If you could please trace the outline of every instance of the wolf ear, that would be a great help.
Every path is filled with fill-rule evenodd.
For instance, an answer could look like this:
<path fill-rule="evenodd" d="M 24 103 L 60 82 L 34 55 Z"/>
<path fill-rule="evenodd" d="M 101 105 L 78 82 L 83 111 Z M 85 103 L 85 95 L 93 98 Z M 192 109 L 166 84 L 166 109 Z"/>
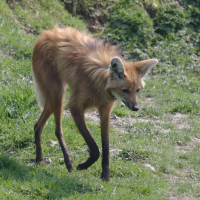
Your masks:
<path fill-rule="evenodd" d="M 145 60 L 137 62 L 135 62 L 135 65 L 139 72 L 142 76 L 142 77 L 152 68 L 158 63 L 158 60 L 156 59 L 148 59 L 150 60 Z"/>
<path fill-rule="evenodd" d="M 109 73 L 113 76 L 118 80 L 123 80 L 124 76 L 124 67 L 122 62 L 120 58 L 118 57 L 113 57 L 110 64 L 109 69 Z"/>

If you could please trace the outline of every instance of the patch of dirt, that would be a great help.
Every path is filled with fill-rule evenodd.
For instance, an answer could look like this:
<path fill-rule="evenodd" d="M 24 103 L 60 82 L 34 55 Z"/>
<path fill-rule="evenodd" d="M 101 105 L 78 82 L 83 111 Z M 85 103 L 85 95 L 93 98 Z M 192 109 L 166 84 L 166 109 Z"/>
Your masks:
<path fill-rule="evenodd" d="M 162 124 L 165 123 L 162 119 L 154 117 L 155 118 L 139 117 L 130 117 L 132 116 L 119 117 L 114 114 L 111 115 L 110 126 L 113 127 L 114 127 L 118 129 L 121 133 L 126 132 L 126 131 L 125 127 L 128 126 L 133 125 L 133 124 L 138 122 L 145 123 L 151 122 L 154 123 L 155 127 L 159 128 L 161 123 Z M 167 118 L 168 116 L 170 122 L 178 129 L 192 128 L 191 127 L 191 125 L 189 123 L 188 116 L 184 114 L 180 113 L 177 113 L 173 115 L 171 114 L 166 115 Z M 93 124 L 98 124 L 100 123 L 99 114 L 97 111 L 89 111 L 85 113 L 85 116 L 86 122 L 95 123 Z M 153 99 L 149 97 L 150 98 L 145 98 L 145 104 L 153 105 Z M 71 117 L 69 110 L 66 110 L 63 112 L 64 116 Z M 166 133 L 170 131 L 170 129 L 163 129 L 163 132 Z M 197 140 L 197 138 L 192 138 L 195 140 Z"/>
<path fill-rule="evenodd" d="M 174 183 L 177 182 L 186 183 L 193 182 L 192 176 L 197 173 L 197 171 L 193 169 L 187 169 L 180 171 L 178 170 L 177 169 L 176 174 L 167 174 L 168 178 L 169 178 L 170 182 Z"/>
<path fill-rule="evenodd" d="M 59 145 L 58 141 L 54 141 L 50 140 L 47 144 L 47 146 L 53 147 L 57 145 Z"/>
<path fill-rule="evenodd" d="M 44 157 L 43 159 L 44 163 L 43 161 L 42 165 L 46 165 L 51 163 L 54 161 L 52 159 L 48 157 Z M 27 164 L 27 166 L 31 166 L 32 167 L 37 165 L 35 160 L 33 161 L 32 162 Z"/>
<path fill-rule="evenodd" d="M 100 122 L 99 113 L 96 111 L 88 111 L 90 112 L 86 112 L 85 115 L 86 122 L 90 122 L 95 124 L 99 124 Z"/>
<path fill-rule="evenodd" d="M 4 57 L 2 58 L 6 57 L 10 59 L 13 59 L 13 57 L 8 54 L 9 53 L 3 52 L 1 49 L 0 51 L 0 57 Z"/>
<path fill-rule="evenodd" d="M 126 117 L 121 118 L 129 124 L 132 125 L 137 122 L 139 122 L 143 123 L 144 122 L 145 123 L 152 122 L 156 123 L 154 122 L 161 122 L 163 121 L 152 119 L 151 119 L 143 117 L 134 117 L 136 118 L 128 116 Z"/>
<path fill-rule="evenodd" d="M 193 136 L 192 135 L 191 140 L 193 143 L 200 143 L 200 139 Z"/>
<path fill-rule="evenodd" d="M 148 97 L 146 99 L 145 97 L 145 101 L 144 99 L 145 103 L 152 105 L 153 105 L 154 102 L 153 99 L 154 98 Z"/>
<path fill-rule="evenodd" d="M 168 180 L 172 183 L 177 183 L 175 182 L 180 181 L 180 176 L 175 174 L 168 174 Z"/>
<path fill-rule="evenodd" d="M 171 183 L 175 183 L 177 182 L 182 183 L 186 183 L 191 185 L 195 187 L 200 187 L 200 182 L 196 180 L 195 176 L 199 176 L 199 172 L 192 168 L 187 168 L 189 169 L 177 170 L 176 169 L 176 174 L 167 174 L 168 178 Z M 192 140 L 185 145 L 181 142 L 177 142 L 177 144 L 175 147 L 177 151 L 183 153 L 183 154 L 187 153 L 191 151 L 198 150 L 197 145 L 199 142 L 200 144 L 200 139 L 197 138 L 193 136 L 192 135 L 191 139 Z M 185 196 L 180 199 L 199 199 L 199 197 L 193 196 Z M 167 197 L 170 199 L 177 199 L 176 196 L 172 196 L 174 195 Z"/>
<path fill-rule="evenodd" d="M 179 129 L 190 128 L 190 125 L 188 123 L 187 115 L 177 112 L 175 115 L 170 115 L 171 120 L 172 119 L 171 123 L 172 121 L 172 124 L 174 124 L 178 130 Z"/>
<path fill-rule="evenodd" d="M 86 123 L 88 122 L 96 124 L 100 124 L 100 122 L 99 113 L 96 111 L 89 111 L 85 113 L 85 117 Z M 110 126 L 115 127 L 125 127 L 123 126 L 127 125 L 127 123 L 119 117 L 113 114 L 111 115 Z M 69 111 L 70 110 L 64 110 L 63 113 L 64 116 L 68 117 L 72 117 Z"/>
<path fill-rule="evenodd" d="M 198 150 L 197 145 L 199 142 L 200 144 L 200 139 L 197 138 L 193 136 L 192 135 L 191 139 L 192 140 L 185 145 L 181 142 L 178 141 L 176 146 L 175 147 L 177 151 L 182 153 L 186 153 L 192 150 Z"/>
<path fill-rule="evenodd" d="M 182 199 L 180 200 L 190 200 L 199 199 L 199 197 L 191 196 L 184 196 L 180 198 Z M 168 199 L 175 200 L 179 199 L 177 196 L 173 195 L 172 196 L 168 196 Z"/>
<path fill-rule="evenodd" d="M 195 187 L 200 187 L 200 185 L 199 181 L 196 181 L 193 177 L 194 175 L 198 173 L 198 172 L 193 169 L 185 169 L 187 170 L 179 171 L 177 169 L 176 173 L 178 174 L 167 174 L 168 178 L 169 181 L 173 184 L 178 183 L 176 182 L 180 183 L 184 183 L 189 184 Z M 185 196 L 180 198 L 185 200 L 188 199 L 188 200 L 191 199 L 199 199 L 199 197 L 195 196 Z M 169 194 L 168 199 L 178 199 L 176 195 L 170 195 Z"/>
<path fill-rule="evenodd" d="M 110 156 L 113 156 L 118 155 L 123 151 L 120 149 L 110 149 L 109 154 L 110 152 Z"/>
<path fill-rule="evenodd" d="M 32 166 L 30 167 L 36 166 L 36 162 L 34 161 L 32 162 L 27 164 L 27 166 Z"/>
<path fill-rule="evenodd" d="M 106 22 L 107 18 L 105 12 L 109 10 L 109 2 L 105 4 L 104 4 L 100 1 L 92 2 L 91 1 L 89 5 L 87 1 L 77 0 L 77 4 L 75 0 L 70 1 L 62 0 L 64 2 L 65 6 L 65 7 L 71 14 L 76 15 L 81 15 L 81 19 L 82 18 L 87 21 L 87 28 L 88 28 L 90 32 L 95 32 L 101 30 Z M 108 0 L 110 1 L 112 0 Z"/>
<path fill-rule="evenodd" d="M 144 164 L 145 167 L 149 170 L 155 172 L 156 170 L 152 165 L 148 164 Z"/>

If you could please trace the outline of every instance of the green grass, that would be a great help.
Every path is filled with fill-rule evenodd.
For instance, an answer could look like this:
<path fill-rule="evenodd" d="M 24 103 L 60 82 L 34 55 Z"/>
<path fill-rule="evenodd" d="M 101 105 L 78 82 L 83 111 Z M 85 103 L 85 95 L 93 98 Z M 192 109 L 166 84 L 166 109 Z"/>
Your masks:
<path fill-rule="evenodd" d="M 13 2 L 14 1 L 9 1 L 12 3 L 8 4 L 7 4 L 5 0 L 1 0 L 0 10 L 3 16 L 10 18 L 14 20 L 24 28 L 27 33 L 32 33 L 36 34 L 40 33 L 43 29 L 49 29 L 54 27 L 55 25 L 60 26 L 71 26 L 79 28 L 81 30 L 86 30 L 86 25 L 82 21 L 77 18 L 79 17 L 73 17 L 64 9 L 64 5 L 58 0 L 48 0 L 50 1 L 42 0 L 33 1 L 25 0 L 21 1 L 17 0 Z"/>
<path fill-rule="evenodd" d="M 117 126 L 111 127 L 110 138 L 110 150 L 117 149 L 122 151 L 110 155 L 110 182 L 104 182 L 100 179 L 101 169 L 101 158 L 87 170 L 68 173 L 62 160 L 63 155 L 59 145 L 53 147 L 47 146 L 50 140 L 56 141 L 54 120 L 53 116 L 50 117 L 44 129 L 42 137 L 43 155 L 52 159 L 51 163 L 45 166 L 32 166 L 35 156 L 34 132 L 33 127 L 40 114 L 39 108 L 37 104 L 32 82 L 31 69 L 31 59 L 33 46 L 38 35 L 27 34 L 21 26 L 27 27 L 27 20 L 35 31 L 34 33 L 40 32 L 44 28 L 52 28 L 55 23 L 60 23 L 64 26 L 71 25 L 71 21 L 79 20 L 73 25 L 85 27 L 84 23 L 76 18 L 72 18 L 64 9 L 62 3 L 53 0 L 44 5 L 43 1 L 38 1 L 34 4 L 42 14 L 41 21 L 35 20 L 31 10 L 29 16 L 24 15 L 29 12 L 29 7 L 33 5 L 33 1 L 19 1 L 12 10 L 4 1 L 0 0 L 0 9 L 3 13 L 0 17 L 0 137 L 0 199 L 159 199 L 166 199 L 173 197 L 180 199 L 190 197 L 197 200 L 200 196 L 199 188 L 200 174 L 200 145 L 198 141 L 200 137 L 200 128 L 199 124 L 200 118 L 200 97 L 199 93 L 200 83 L 198 70 L 187 64 L 190 59 L 186 56 L 177 54 L 177 58 L 183 63 L 175 67 L 168 66 L 165 60 L 150 74 L 146 81 L 146 86 L 140 94 L 139 99 L 140 111 L 132 112 L 118 102 L 113 111 L 126 124 L 121 127 Z M 66 142 L 72 156 L 75 167 L 82 161 L 88 158 L 87 145 L 78 131 L 71 117 L 63 117 L 63 130 Z M 100 126 L 90 121 L 88 125 L 99 147 L 101 147 Z M 45 20 L 45 16 L 52 10 L 62 10 L 61 15 L 51 16 Z M 149 164 L 154 167 L 155 171 L 150 170 L 143 164 Z M 65 21 L 65 15 L 71 17 Z M 183 117 L 177 119 L 177 113 Z M 18 18 L 19 13 L 24 17 Z M 165 50 L 170 52 L 171 47 Z M 180 123 L 184 124 L 180 129 Z"/>

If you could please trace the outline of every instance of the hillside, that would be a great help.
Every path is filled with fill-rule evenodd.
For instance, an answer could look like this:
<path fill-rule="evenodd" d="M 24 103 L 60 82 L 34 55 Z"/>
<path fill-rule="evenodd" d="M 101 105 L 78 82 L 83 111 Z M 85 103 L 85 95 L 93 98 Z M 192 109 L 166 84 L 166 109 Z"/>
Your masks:
<path fill-rule="evenodd" d="M 199 66 L 200 62 L 200 1 L 178 0 L 119 0 L 111 1 L 77 0 L 75 17 L 66 10 L 69 6 L 68 1 L 50 0 L 0 0 L 0 140 L 0 199 L 160 199 L 200 199 L 199 185 L 200 179 L 200 72 Z M 68 173 L 64 164 L 62 151 L 56 141 L 54 119 L 52 115 L 46 124 L 42 137 L 43 153 L 47 163 L 47 166 L 35 166 L 35 148 L 33 127 L 40 114 L 33 86 L 31 71 L 31 61 L 33 46 L 41 30 L 51 28 L 56 25 L 61 27 L 72 26 L 103 39 L 110 41 L 121 48 L 124 57 L 131 60 L 140 60 L 152 58 L 157 58 L 160 62 L 145 78 L 146 86 L 139 96 L 140 111 L 132 113 L 121 101 L 116 104 L 111 119 L 110 146 L 110 166 L 111 180 L 108 184 L 100 179 L 101 169 L 101 158 L 87 170 Z M 66 142 L 72 156 L 75 167 L 89 156 L 87 146 L 77 129 L 68 110 L 66 108 L 63 113 L 63 130 Z M 85 115 L 87 124 L 99 147 L 101 148 L 99 117 L 97 111 L 91 111 Z M 66 99 L 69 99 L 70 90 L 66 95 Z"/>

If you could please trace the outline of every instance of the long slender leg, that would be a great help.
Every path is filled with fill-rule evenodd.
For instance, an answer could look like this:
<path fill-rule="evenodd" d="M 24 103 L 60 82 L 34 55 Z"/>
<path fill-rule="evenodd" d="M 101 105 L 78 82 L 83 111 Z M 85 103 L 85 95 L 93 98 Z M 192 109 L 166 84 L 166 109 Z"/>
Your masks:
<path fill-rule="evenodd" d="M 91 166 L 94 162 L 98 160 L 99 156 L 99 150 L 97 145 L 90 133 L 86 125 L 84 118 L 84 112 L 76 108 L 70 107 L 70 111 L 78 128 L 80 132 L 84 138 L 89 148 L 90 152 L 90 156 L 85 162 L 81 163 L 77 166 L 77 170 L 81 170 L 86 169 Z"/>
<path fill-rule="evenodd" d="M 64 157 L 65 164 L 67 169 L 68 169 L 69 172 L 72 172 L 73 170 L 73 164 L 72 159 L 69 152 L 66 144 L 65 141 L 62 130 L 62 117 L 63 103 L 63 99 L 59 101 L 56 104 L 56 108 L 54 110 L 55 122 L 56 128 L 55 133 L 61 147 Z"/>
<path fill-rule="evenodd" d="M 53 112 L 48 108 L 48 104 L 46 103 L 43 111 L 38 120 L 34 126 L 35 137 L 36 151 L 36 163 L 39 163 L 44 164 L 42 154 L 41 137 L 44 126 L 47 120 L 51 114 Z"/>
<path fill-rule="evenodd" d="M 110 180 L 109 179 L 109 137 L 110 121 L 111 111 L 112 105 L 110 104 L 108 105 L 102 106 L 98 108 L 100 116 L 101 124 L 101 130 L 102 148 L 102 173 L 101 178 L 106 181 Z"/>

